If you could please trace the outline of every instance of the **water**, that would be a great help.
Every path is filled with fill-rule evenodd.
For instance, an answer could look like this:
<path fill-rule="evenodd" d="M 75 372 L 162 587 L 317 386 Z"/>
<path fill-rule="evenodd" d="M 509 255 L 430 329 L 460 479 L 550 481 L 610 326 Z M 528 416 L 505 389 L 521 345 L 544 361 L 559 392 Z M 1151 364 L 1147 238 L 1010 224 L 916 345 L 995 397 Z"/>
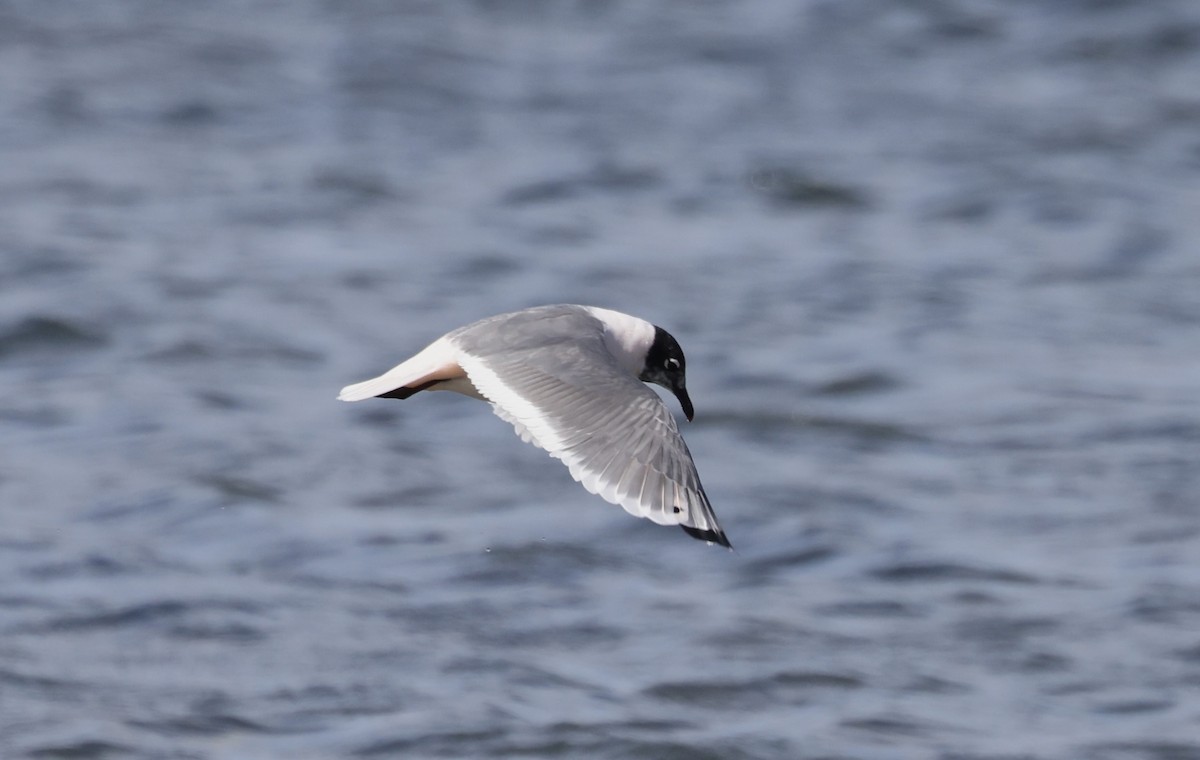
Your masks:
<path fill-rule="evenodd" d="M 1190 2 L 839 2 L 534 4 L 240 3 L 0 3 L 0 628 L 0 758 L 30 758 L 972 758 L 1200 759 L 1200 256 L 1200 6 Z M 628 516 L 587 493 L 477 402 L 433 393 L 402 402 L 337 404 L 337 389 L 388 367 L 450 328 L 490 313 L 553 301 L 590 303 L 629 311 L 668 327 L 687 350 L 696 421 L 683 429 L 736 554 Z"/>

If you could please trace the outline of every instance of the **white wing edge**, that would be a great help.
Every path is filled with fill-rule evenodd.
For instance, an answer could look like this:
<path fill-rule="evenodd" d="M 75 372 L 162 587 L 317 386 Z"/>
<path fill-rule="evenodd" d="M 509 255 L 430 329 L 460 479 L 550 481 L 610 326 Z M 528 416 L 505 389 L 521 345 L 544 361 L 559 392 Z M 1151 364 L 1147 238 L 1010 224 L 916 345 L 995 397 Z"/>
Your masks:
<path fill-rule="evenodd" d="M 495 372 L 490 369 L 485 361 L 459 350 L 459 363 L 470 381 L 492 406 L 494 413 L 502 419 L 512 424 L 521 438 L 546 450 L 553 456 L 558 457 L 557 451 L 562 448 L 562 439 L 545 420 L 540 411 L 530 402 L 516 393 L 503 382 Z"/>

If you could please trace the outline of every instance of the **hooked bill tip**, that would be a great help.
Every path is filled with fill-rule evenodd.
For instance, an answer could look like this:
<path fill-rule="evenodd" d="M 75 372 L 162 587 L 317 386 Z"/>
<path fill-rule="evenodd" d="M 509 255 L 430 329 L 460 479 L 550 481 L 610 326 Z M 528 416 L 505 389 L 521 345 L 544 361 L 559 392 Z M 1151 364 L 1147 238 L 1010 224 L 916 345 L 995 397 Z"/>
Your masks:
<path fill-rule="evenodd" d="M 674 392 L 677 398 L 680 403 L 685 416 L 689 422 L 693 420 L 694 414 L 694 409 L 686 390 L 682 388 L 675 388 Z"/>

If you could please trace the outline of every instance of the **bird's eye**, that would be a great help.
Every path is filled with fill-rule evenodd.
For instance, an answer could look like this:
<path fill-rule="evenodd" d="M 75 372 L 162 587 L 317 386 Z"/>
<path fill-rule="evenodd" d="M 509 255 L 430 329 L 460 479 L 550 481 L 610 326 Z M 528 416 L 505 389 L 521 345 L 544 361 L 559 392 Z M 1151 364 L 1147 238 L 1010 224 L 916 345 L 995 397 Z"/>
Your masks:
<path fill-rule="evenodd" d="M 672 357 L 666 359 L 664 365 L 667 370 L 672 371 L 678 370 L 680 367 L 680 363 L 678 359 Z"/>

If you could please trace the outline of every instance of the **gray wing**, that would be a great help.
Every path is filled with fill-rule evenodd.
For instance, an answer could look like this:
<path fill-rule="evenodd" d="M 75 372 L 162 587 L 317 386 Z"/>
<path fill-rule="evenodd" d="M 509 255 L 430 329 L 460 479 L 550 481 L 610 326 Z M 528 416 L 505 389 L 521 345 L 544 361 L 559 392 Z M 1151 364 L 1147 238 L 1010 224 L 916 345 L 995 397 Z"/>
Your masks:
<path fill-rule="evenodd" d="M 473 384 L 492 404 L 496 414 L 512 424 L 523 439 L 536 444 L 565 463 L 573 477 L 589 491 L 637 516 L 665 525 L 679 525 L 695 537 L 729 546 L 700 482 L 693 460 L 670 412 L 656 394 L 619 366 L 604 344 L 603 325 L 582 308 L 563 306 L 529 310 L 483 321 L 446 336 L 461 350 L 460 363 Z"/>

